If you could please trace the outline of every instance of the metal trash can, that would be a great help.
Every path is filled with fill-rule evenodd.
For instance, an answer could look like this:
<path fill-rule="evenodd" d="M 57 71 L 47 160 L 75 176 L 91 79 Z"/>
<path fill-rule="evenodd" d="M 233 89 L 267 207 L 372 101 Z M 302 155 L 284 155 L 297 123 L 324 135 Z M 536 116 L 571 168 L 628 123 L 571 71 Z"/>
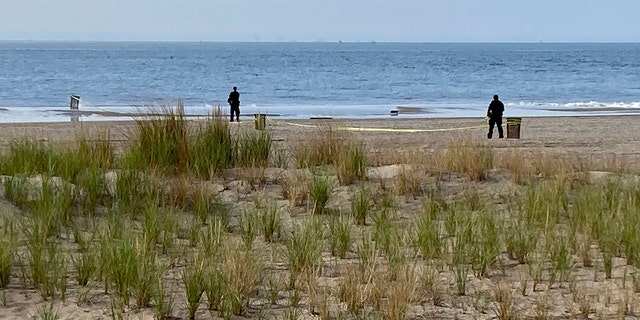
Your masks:
<path fill-rule="evenodd" d="M 70 109 L 73 110 L 78 110 L 79 108 L 80 100 L 80 96 L 76 95 L 71 95 L 70 98 Z"/>
<path fill-rule="evenodd" d="M 266 114 L 254 114 L 255 122 L 255 129 L 258 130 L 265 130 L 266 126 Z"/>
<path fill-rule="evenodd" d="M 509 117 L 511 118 L 506 118 L 507 128 L 507 138 L 518 139 L 520 138 L 520 134 L 522 118 Z"/>

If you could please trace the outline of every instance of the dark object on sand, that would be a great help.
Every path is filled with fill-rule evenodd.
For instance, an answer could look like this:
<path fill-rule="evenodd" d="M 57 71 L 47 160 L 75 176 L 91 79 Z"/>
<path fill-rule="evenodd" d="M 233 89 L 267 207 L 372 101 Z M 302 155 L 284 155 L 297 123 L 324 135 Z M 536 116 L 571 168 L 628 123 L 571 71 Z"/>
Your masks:
<path fill-rule="evenodd" d="M 266 126 L 266 114 L 259 113 L 255 113 L 257 114 L 254 114 L 255 122 L 255 129 L 258 130 L 265 130 Z"/>
<path fill-rule="evenodd" d="M 70 109 L 73 110 L 78 110 L 79 108 L 80 100 L 80 96 L 76 95 L 71 95 L 70 98 Z"/>
<path fill-rule="evenodd" d="M 514 139 L 519 139 L 520 137 L 520 131 L 522 118 L 506 118 L 507 128 L 507 138 L 509 139 L 513 138 Z"/>

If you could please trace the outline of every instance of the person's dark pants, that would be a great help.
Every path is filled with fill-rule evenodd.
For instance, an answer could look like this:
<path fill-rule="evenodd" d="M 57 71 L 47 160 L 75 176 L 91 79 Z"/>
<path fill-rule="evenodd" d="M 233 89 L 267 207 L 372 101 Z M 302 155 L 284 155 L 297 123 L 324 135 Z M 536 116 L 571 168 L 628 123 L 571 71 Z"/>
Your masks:
<path fill-rule="evenodd" d="M 491 139 L 493 135 L 494 125 L 497 125 L 498 132 L 499 136 L 499 138 L 503 138 L 502 118 L 501 117 L 499 118 L 490 118 L 489 121 L 489 131 L 487 135 L 488 139 Z"/>
<path fill-rule="evenodd" d="M 231 108 L 230 121 L 233 121 L 234 119 L 234 113 L 237 121 L 239 122 L 239 118 L 240 114 L 239 105 L 231 105 Z"/>

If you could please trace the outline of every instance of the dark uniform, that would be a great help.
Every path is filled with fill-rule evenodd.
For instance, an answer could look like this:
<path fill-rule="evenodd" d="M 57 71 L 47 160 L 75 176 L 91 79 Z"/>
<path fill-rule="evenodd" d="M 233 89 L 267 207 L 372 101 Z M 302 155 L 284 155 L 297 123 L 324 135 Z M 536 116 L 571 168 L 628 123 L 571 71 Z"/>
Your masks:
<path fill-rule="evenodd" d="M 490 103 L 487 113 L 487 117 L 489 117 L 489 131 L 487 135 L 488 139 L 492 139 L 493 133 L 494 125 L 497 125 L 498 132 L 499 138 L 503 138 L 502 118 L 504 110 L 504 105 L 499 99 L 498 95 L 494 95 L 493 99 Z"/>
<path fill-rule="evenodd" d="M 239 111 L 240 101 L 240 94 L 237 90 L 237 87 L 233 86 L 233 90 L 229 95 L 228 100 L 227 100 L 230 106 L 230 114 L 231 120 L 229 121 L 233 122 L 234 118 L 234 113 L 236 117 L 236 121 L 239 122 L 240 110 Z"/>

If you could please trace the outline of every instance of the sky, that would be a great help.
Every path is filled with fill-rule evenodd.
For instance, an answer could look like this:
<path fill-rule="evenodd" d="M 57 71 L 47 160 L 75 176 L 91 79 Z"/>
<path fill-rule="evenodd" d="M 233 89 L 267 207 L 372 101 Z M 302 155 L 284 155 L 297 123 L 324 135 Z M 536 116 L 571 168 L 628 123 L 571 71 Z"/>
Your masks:
<path fill-rule="evenodd" d="M 0 40 L 127 41 L 318 41 L 437 42 L 640 42 L 639 0 L 367 0 L 120 0 L 0 0 Z"/>

